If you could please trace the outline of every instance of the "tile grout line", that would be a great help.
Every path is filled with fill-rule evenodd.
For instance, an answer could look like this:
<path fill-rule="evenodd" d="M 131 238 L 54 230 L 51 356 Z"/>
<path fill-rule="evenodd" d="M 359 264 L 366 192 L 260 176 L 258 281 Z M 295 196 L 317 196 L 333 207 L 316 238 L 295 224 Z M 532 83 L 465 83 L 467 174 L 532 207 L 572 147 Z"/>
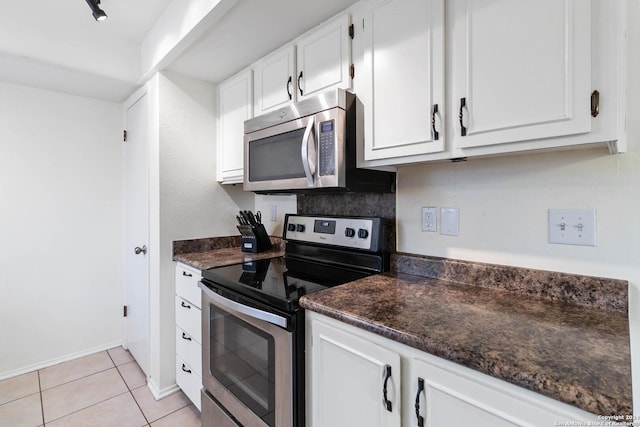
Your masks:
<path fill-rule="evenodd" d="M 115 395 L 95 403 L 91 405 L 74 411 L 54 419 L 47 421 L 50 423 L 60 420 L 69 416 L 88 409 L 92 407 L 100 404 L 112 399 L 127 394 L 126 390 L 125 392 Z M 44 419 L 44 414 L 43 416 L 43 421 Z"/>
<path fill-rule="evenodd" d="M 113 364 L 113 366 L 104 370 L 87 374 L 81 377 L 71 381 L 57 385 L 46 390 L 52 390 L 60 386 L 84 379 L 97 374 L 105 372 L 111 369 L 115 369 L 118 374 L 121 378 L 127 389 L 127 391 L 105 399 L 84 408 L 79 409 L 68 414 L 66 414 L 53 420 L 49 420 L 49 423 L 59 420 L 71 415 L 82 411 L 92 407 L 105 402 L 109 400 L 123 395 L 130 391 L 128 385 L 122 376 L 111 356 L 108 352 L 108 350 L 105 350 L 109 358 Z M 44 419 L 44 409 L 42 409 L 43 415 L 43 426 L 45 426 Z M 42 390 L 40 393 L 42 403 Z"/>
<path fill-rule="evenodd" d="M 41 385 L 40 376 L 40 370 L 37 370 L 38 384 L 39 393 L 41 409 L 42 426 L 45 426 L 44 408 L 43 403 L 42 389 Z"/>
<path fill-rule="evenodd" d="M 131 389 L 128 384 L 124 378 L 117 365 L 113 359 L 110 353 L 107 351 L 107 353 L 110 358 L 114 364 L 118 373 L 125 384 L 125 387 L 126 385 L 128 391 L 136 405 L 138 407 L 146 422 L 146 425 L 150 425 L 150 423 L 147 417 L 142 408 L 133 394 Z M 146 382 L 146 377 L 145 379 L 145 384 Z"/>
<path fill-rule="evenodd" d="M 59 384 L 57 384 L 48 388 L 44 390 L 43 391 L 41 387 L 41 392 L 44 391 L 52 389 L 78 380 L 89 376 L 95 374 L 99 373 L 104 372 L 115 367 L 116 369 L 117 367 L 111 356 L 108 352 L 108 350 L 104 350 L 102 351 L 106 352 L 111 361 L 113 365 L 112 367 L 107 368 L 94 372 L 90 374 L 86 374 L 81 377 L 66 381 Z M 53 367 L 64 363 L 71 362 L 79 359 L 74 359 L 69 361 L 60 363 L 60 364 L 50 366 Z M 99 354 L 101 352 L 88 355 L 91 356 Z M 38 370 L 38 376 L 40 371 L 41 370 Z"/>

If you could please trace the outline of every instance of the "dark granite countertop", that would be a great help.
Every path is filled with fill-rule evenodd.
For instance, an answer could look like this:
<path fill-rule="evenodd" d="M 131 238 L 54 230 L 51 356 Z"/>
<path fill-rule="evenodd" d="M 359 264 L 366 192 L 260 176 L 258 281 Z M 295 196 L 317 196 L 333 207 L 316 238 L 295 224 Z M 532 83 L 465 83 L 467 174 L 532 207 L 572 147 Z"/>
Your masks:
<path fill-rule="evenodd" d="M 271 237 L 273 246 L 270 250 L 258 253 L 242 252 L 240 248 L 240 236 L 230 236 L 228 237 L 221 237 L 178 241 L 174 242 L 174 253 L 173 260 L 180 262 L 200 270 L 263 259 L 278 257 L 284 255 L 284 248 L 282 240 L 276 237 Z"/>
<path fill-rule="evenodd" d="M 302 297 L 301 307 L 326 315 L 399 342 L 600 415 L 632 414 L 631 381 L 628 317 L 626 311 L 587 307 L 569 302 L 530 297 L 506 290 L 396 272 L 373 276 Z"/>

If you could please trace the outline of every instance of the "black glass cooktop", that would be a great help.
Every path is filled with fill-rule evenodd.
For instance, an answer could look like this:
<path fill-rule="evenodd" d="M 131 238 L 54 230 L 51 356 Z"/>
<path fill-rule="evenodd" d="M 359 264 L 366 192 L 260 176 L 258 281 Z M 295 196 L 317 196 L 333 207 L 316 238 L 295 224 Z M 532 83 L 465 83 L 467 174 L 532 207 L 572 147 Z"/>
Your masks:
<path fill-rule="evenodd" d="M 298 300 L 302 295 L 309 294 L 334 286 L 353 281 L 367 276 L 371 274 L 363 271 L 304 260 L 286 257 L 273 258 L 248 262 L 209 269 L 202 272 L 204 283 L 210 287 L 219 288 L 236 293 L 276 308 L 287 311 L 294 311 L 298 309 Z"/>

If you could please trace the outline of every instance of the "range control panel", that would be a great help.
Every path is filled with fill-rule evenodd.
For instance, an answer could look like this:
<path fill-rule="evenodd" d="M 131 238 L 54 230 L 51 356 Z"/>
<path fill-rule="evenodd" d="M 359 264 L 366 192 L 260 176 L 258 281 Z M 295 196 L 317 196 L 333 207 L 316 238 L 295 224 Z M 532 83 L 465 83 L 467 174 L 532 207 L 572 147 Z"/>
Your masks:
<path fill-rule="evenodd" d="M 383 222 L 382 218 L 362 217 L 326 217 L 295 215 L 286 215 L 283 236 L 284 240 L 292 240 L 366 250 L 376 252 L 381 250 L 383 231 Z"/>

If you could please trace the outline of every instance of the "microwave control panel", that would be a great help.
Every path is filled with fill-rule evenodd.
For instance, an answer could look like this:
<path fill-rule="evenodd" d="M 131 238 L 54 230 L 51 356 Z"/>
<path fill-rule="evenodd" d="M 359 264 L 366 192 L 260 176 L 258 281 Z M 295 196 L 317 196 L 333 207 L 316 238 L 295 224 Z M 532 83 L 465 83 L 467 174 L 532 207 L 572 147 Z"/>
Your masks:
<path fill-rule="evenodd" d="M 335 175 L 335 124 L 334 120 L 327 120 L 329 121 L 324 121 L 319 124 L 319 172 L 320 176 L 328 176 Z"/>

